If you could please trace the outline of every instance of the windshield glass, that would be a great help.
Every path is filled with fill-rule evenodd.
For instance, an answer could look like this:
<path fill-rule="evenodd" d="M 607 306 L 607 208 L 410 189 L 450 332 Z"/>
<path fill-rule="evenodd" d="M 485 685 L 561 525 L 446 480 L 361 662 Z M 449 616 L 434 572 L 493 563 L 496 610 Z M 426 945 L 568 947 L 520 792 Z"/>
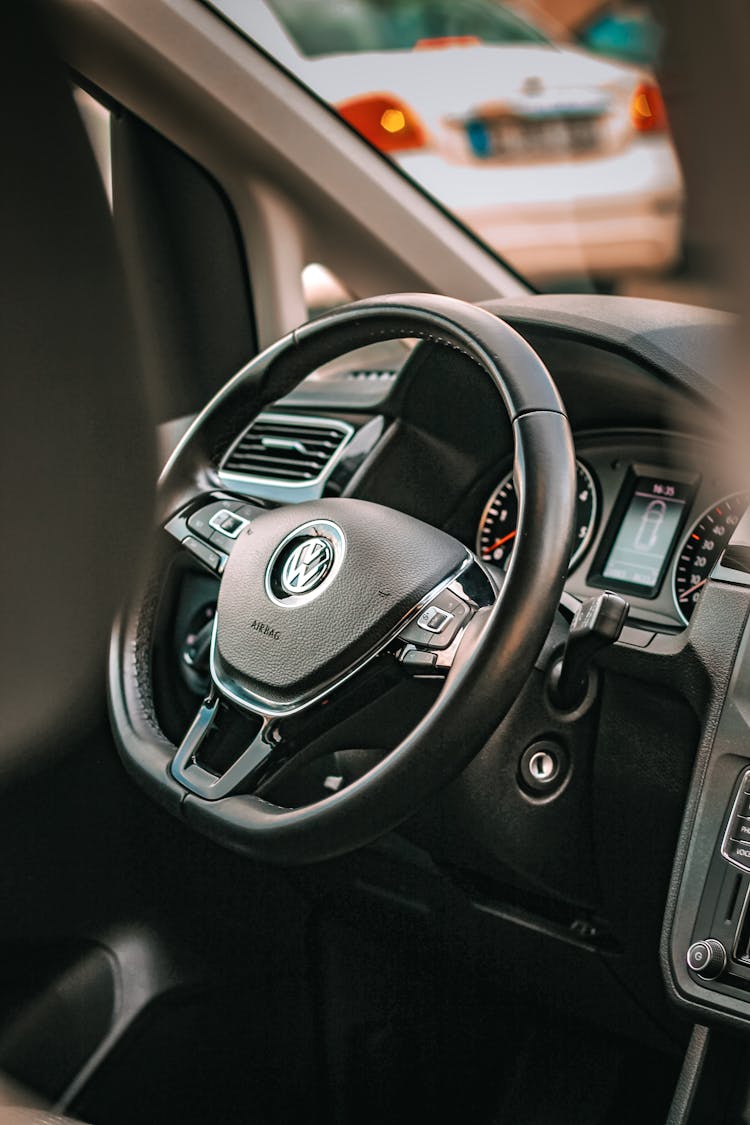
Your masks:
<path fill-rule="evenodd" d="M 546 42 L 541 33 L 492 0 L 468 0 L 464 4 L 451 0 L 305 0 L 269 0 L 269 4 L 302 54 L 309 57 L 358 52 L 404 50 L 423 47 L 443 40 L 493 44 L 532 43 Z"/>
<path fill-rule="evenodd" d="M 648 4 L 639 0 L 577 0 L 576 4 L 550 0 L 295 0 L 218 0 L 212 5 L 322 98 L 373 146 L 534 287 L 552 292 L 589 290 L 709 303 L 713 295 L 699 272 L 701 234 L 684 217 L 682 177 L 657 76 L 661 34 Z"/>

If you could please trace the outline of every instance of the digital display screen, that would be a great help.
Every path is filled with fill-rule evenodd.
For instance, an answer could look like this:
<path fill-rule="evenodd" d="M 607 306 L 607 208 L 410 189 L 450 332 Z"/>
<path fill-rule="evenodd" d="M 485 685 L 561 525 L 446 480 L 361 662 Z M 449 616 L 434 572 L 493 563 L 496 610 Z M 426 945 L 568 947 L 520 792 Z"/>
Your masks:
<path fill-rule="evenodd" d="M 602 571 L 602 579 L 630 587 L 646 595 L 654 594 L 658 588 L 682 523 L 686 508 L 694 490 L 691 484 L 660 478 L 638 476 L 635 480 L 632 492 Z"/>

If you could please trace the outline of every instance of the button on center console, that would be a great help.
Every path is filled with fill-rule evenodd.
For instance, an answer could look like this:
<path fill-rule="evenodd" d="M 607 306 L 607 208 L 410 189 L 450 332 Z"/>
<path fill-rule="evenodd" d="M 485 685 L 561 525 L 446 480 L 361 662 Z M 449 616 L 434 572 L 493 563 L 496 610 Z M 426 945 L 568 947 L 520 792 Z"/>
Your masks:
<path fill-rule="evenodd" d="M 750 872 L 750 771 L 746 771 L 742 777 L 739 790 L 732 807 L 725 831 L 721 848 L 722 854 L 727 860 L 744 871 Z"/>

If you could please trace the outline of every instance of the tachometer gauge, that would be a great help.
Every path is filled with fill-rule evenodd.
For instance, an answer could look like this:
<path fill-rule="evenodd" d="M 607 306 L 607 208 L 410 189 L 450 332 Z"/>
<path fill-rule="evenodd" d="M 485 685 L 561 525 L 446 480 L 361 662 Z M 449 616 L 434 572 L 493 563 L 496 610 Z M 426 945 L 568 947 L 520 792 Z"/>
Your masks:
<path fill-rule="evenodd" d="M 506 570 L 509 563 L 516 535 L 518 516 L 518 502 L 511 472 L 501 483 L 492 495 L 482 515 L 477 536 L 477 551 L 481 558 Z M 595 528 L 597 513 L 597 492 L 591 472 L 577 460 L 577 505 L 574 547 L 570 562 L 571 569 L 581 557 L 589 543 Z"/>
<path fill-rule="evenodd" d="M 750 503 L 750 493 L 742 492 L 724 498 L 707 510 L 689 531 L 677 555 L 673 578 L 673 588 L 675 603 L 684 621 L 688 622 L 704 586 L 716 562 L 726 546 L 733 531 Z"/>

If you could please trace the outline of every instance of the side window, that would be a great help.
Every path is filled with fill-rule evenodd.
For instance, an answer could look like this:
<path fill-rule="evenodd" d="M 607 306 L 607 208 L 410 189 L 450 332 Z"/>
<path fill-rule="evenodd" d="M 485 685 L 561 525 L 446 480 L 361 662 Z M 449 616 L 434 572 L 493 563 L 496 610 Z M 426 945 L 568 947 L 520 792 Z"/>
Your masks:
<path fill-rule="evenodd" d="M 76 99 L 97 159 L 119 233 L 148 380 L 158 421 L 167 421 L 193 414 L 258 350 L 250 282 L 244 248 L 229 201 L 213 178 L 182 152 L 134 116 L 116 107 L 109 107 L 88 92 L 77 89 Z"/>

